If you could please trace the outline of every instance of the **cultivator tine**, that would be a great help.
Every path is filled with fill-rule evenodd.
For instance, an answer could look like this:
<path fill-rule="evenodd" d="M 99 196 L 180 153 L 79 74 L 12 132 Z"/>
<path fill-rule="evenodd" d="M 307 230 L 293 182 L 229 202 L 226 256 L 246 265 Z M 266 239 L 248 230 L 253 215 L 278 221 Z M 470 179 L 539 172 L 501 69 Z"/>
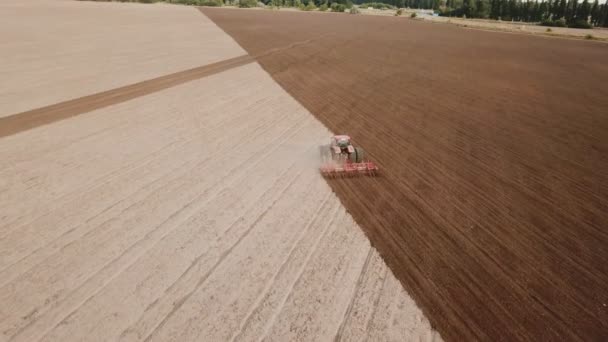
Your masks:
<path fill-rule="evenodd" d="M 322 166 L 320 169 L 322 176 L 330 179 L 341 178 L 349 178 L 361 176 L 377 176 L 378 167 L 374 163 L 370 162 L 363 162 L 361 163 L 347 163 L 341 166 L 329 165 L 331 166 Z"/>

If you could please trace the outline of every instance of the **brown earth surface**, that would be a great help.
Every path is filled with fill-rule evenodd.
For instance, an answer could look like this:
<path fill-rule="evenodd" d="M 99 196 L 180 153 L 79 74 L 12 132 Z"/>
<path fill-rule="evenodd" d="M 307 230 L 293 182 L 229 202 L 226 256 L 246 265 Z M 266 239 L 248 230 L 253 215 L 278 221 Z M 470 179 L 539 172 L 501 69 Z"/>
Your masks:
<path fill-rule="evenodd" d="M 445 339 L 454 341 L 477 340 L 606 340 L 608 336 L 608 197 L 608 130 L 607 45 L 592 42 L 559 40 L 482 31 L 470 31 L 442 25 L 384 17 L 262 11 L 247 11 L 205 8 L 204 12 L 262 64 L 277 82 L 334 132 L 350 134 L 382 168 L 383 177 L 331 181 L 332 187 L 412 296 Z"/>

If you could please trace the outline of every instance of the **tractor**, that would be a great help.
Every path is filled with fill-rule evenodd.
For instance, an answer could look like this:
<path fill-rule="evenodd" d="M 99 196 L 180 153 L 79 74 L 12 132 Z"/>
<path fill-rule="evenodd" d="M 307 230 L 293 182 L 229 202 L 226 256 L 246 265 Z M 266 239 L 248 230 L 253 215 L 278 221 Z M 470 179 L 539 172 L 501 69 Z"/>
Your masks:
<path fill-rule="evenodd" d="M 376 175 L 378 170 L 377 166 L 374 162 L 364 160 L 364 153 L 363 149 L 352 145 L 350 136 L 346 135 L 336 135 L 330 138 L 330 144 L 326 145 L 320 146 L 320 152 L 322 163 L 320 170 L 322 176 L 331 177 L 355 176 L 360 175 Z"/>

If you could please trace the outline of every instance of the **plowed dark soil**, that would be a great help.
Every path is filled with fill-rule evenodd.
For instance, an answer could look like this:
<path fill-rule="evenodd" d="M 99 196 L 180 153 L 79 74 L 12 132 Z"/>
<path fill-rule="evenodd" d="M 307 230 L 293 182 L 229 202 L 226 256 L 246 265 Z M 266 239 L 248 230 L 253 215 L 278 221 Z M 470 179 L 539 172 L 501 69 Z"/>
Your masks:
<path fill-rule="evenodd" d="M 205 13 L 255 57 L 281 85 L 334 132 L 350 134 L 382 168 L 383 177 L 331 181 L 332 186 L 392 269 L 445 339 L 453 341 L 496 340 L 608 340 L 608 64 L 608 44 L 468 30 L 448 25 L 430 24 L 402 18 L 334 14 L 204 9 Z"/>

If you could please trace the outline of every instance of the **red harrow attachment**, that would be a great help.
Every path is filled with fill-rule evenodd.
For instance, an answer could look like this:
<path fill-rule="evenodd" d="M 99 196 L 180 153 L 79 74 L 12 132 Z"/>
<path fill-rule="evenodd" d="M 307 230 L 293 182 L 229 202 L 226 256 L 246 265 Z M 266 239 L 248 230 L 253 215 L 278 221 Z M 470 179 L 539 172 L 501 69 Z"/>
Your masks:
<path fill-rule="evenodd" d="M 320 167 L 320 171 L 323 176 L 328 178 L 351 177 L 361 175 L 376 176 L 379 169 L 375 163 L 371 162 L 366 162 L 354 163 L 348 161 L 340 165 L 331 163 Z"/>
<path fill-rule="evenodd" d="M 359 147 L 355 147 L 351 144 L 349 136 L 343 135 L 336 135 L 331 138 L 329 145 L 320 146 L 320 151 L 322 162 L 320 169 L 321 174 L 325 177 L 332 178 L 345 177 L 349 177 L 361 175 L 375 176 L 379 169 L 375 163 L 363 160 L 363 150 Z"/>

